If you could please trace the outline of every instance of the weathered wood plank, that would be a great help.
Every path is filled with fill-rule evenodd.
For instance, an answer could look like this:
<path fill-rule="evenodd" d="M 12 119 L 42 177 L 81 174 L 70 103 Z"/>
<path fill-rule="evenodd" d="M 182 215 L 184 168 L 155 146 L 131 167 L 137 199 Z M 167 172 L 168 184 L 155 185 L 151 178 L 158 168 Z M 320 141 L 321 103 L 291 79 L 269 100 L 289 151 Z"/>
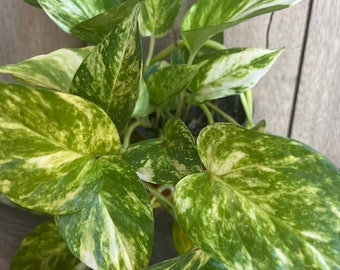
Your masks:
<path fill-rule="evenodd" d="M 258 84 L 253 90 L 255 115 L 254 116 L 257 121 L 264 119 L 267 121 L 267 131 L 279 135 L 286 136 L 288 131 L 297 75 L 304 34 L 308 8 L 308 2 L 306 0 L 288 9 L 276 12 L 274 14 L 269 33 L 269 49 L 285 47 L 285 50 L 268 73 Z M 254 18 L 227 31 L 226 30 L 225 43 L 228 47 L 255 47 L 266 48 L 266 36 L 270 15 L 266 15 Z"/>
<path fill-rule="evenodd" d="M 340 166 L 340 80 L 340 68 L 339 64 L 340 54 L 340 2 L 337 0 L 330 0 L 328 1 L 314 1 L 310 26 L 303 65 L 292 131 L 292 137 L 302 141 L 308 144 L 327 155 L 339 168 Z"/>
<path fill-rule="evenodd" d="M 79 47 L 79 45 L 84 43 L 61 31 L 48 17 L 41 9 L 35 8 L 27 4 L 21 0 L 13 0 L 9 1 L 0 1 L 0 65 L 16 63 L 34 56 L 47 53 L 62 47 Z M 5 77 L 3 75 L 0 79 Z"/>

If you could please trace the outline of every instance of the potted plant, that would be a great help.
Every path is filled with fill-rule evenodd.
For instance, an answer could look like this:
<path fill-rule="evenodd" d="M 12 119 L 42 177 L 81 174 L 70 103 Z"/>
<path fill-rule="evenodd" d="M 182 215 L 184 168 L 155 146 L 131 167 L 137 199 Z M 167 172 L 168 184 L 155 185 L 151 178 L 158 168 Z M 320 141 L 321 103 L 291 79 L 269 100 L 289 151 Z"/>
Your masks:
<path fill-rule="evenodd" d="M 340 201 L 340 172 L 327 158 L 300 142 L 264 133 L 264 122 L 254 123 L 252 116 L 252 100 L 251 89 L 270 67 L 283 49 L 227 48 L 219 41 L 222 31 L 252 17 L 285 8 L 299 1 L 295 0 L 249 1 L 199 0 L 188 10 L 181 23 L 180 38 L 155 55 L 154 50 L 157 39 L 169 33 L 183 1 L 130 0 L 122 1 L 98 1 L 70 0 L 62 1 L 30 0 L 29 3 L 43 9 L 60 28 L 84 40 L 91 45 L 77 49 L 62 49 L 13 65 L 1 66 L 0 71 L 12 75 L 19 84 L 0 82 L 0 192 L 13 202 L 25 208 L 49 215 L 51 219 L 36 228 L 23 242 L 12 264 L 12 269 L 273 269 L 338 269 L 340 265 Z M 173 238 L 180 256 L 149 266 L 153 240 L 153 210 L 161 207 L 174 217 Z M 246 117 L 245 123 L 238 123 L 214 101 L 230 96 L 238 96 L 243 106 Z M 187 126 L 202 119 L 191 119 L 192 110 L 202 110 L 206 123 L 195 138 Z M 141 35 L 150 36 L 148 54 L 142 59 Z M 216 122 L 217 118 L 229 123 Z"/>

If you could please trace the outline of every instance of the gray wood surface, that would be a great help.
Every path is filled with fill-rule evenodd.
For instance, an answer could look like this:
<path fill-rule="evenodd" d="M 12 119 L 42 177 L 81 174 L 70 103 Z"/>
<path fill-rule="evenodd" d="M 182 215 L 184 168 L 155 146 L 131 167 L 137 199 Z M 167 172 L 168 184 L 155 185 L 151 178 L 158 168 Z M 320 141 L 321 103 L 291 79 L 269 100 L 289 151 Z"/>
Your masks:
<path fill-rule="evenodd" d="M 267 74 L 255 88 L 254 93 L 255 116 L 257 120 L 266 119 L 269 132 L 284 136 L 289 135 L 308 144 L 327 155 L 340 167 L 340 70 L 339 66 L 340 52 L 340 2 L 336 0 L 319 1 L 315 0 L 305 0 L 293 8 L 275 13 L 272 20 L 269 35 L 269 48 L 286 47 L 285 51 Z M 20 0 L 0 0 L 0 65 L 18 62 L 36 55 L 46 53 L 62 47 L 77 47 L 82 43 L 59 30 L 43 12 L 24 3 Z M 33 228 L 41 222 L 42 218 L 34 216 L 28 213 L 0 204 L 0 270 L 9 270 L 10 261 L 22 238 Z M 265 47 L 270 14 L 250 20 L 226 32 L 225 42 L 228 47 Z M 313 2 L 312 11 L 307 39 L 304 40 L 309 7 Z M 8 79 L 7 76 L 0 75 L 0 79 Z M 304 56 L 302 63 L 300 57 Z"/>
<path fill-rule="evenodd" d="M 267 123 L 267 131 L 282 136 L 287 136 L 295 88 L 296 79 L 298 74 L 298 69 L 305 28 L 308 6 L 308 1 L 304 1 L 288 9 L 274 13 L 269 32 L 269 49 L 285 48 L 285 50 L 280 56 L 269 71 L 253 89 L 254 100 L 255 120 L 259 121 L 265 119 Z M 265 48 L 267 45 L 267 30 L 271 15 L 259 16 L 226 31 L 225 40 L 225 44 L 229 47 L 254 47 Z"/>
<path fill-rule="evenodd" d="M 299 85 L 298 94 L 292 132 L 292 137 L 302 141 L 310 145 L 326 155 L 340 168 L 340 1 L 336 0 L 318 1 L 314 0 L 311 19 L 304 58 L 300 84 Z"/>

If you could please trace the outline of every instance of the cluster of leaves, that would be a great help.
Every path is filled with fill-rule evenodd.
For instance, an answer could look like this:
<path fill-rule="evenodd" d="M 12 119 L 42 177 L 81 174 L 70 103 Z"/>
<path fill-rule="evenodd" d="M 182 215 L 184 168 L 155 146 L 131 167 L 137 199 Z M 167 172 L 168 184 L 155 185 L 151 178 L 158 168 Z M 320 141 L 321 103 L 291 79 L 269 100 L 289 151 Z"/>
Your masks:
<path fill-rule="evenodd" d="M 340 267 L 340 174 L 338 169 L 325 157 L 299 142 L 261 133 L 252 120 L 251 89 L 270 67 L 281 51 L 264 49 L 227 49 L 214 38 L 224 30 L 252 17 L 285 8 L 298 0 L 199 0 L 189 9 L 181 23 L 181 38 L 154 57 L 156 39 L 165 36 L 170 30 L 181 8 L 182 0 L 97 0 L 26 0 L 30 4 L 43 9 L 60 28 L 86 41 L 90 46 L 77 49 L 62 49 L 15 64 L 0 67 L 0 72 L 11 74 L 20 84 L 0 83 L 0 192 L 12 201 L 23 207 L 51 215 L 54 219 L 39 226 L 23 242 L 12 264 L 12 269 L 140 269 L 148 267 L 153 243 L 153 208 L 160 204 L 173 215 L 175 221 L 173 239 L 180 256 L 152 266 L 146 269 L 336 269 Z M 210 101 L 232 95 L 239 95 L 247 115 L 246 129 L 240 126 Z M 200 107 L 210 122 L 195 139 L 182 120 L 193 105 Z M 158 131 L 159 137 L 130 144 L 131 134 L 139 126 Z M 150 36 L 149 52 L 143 64 L 140 36 Z M 213 113 L 217 113 L 233 124 L 214 123 Z M 164 186 L 173 188 L 174 192 L 167 197 L 161 192 Z"/>

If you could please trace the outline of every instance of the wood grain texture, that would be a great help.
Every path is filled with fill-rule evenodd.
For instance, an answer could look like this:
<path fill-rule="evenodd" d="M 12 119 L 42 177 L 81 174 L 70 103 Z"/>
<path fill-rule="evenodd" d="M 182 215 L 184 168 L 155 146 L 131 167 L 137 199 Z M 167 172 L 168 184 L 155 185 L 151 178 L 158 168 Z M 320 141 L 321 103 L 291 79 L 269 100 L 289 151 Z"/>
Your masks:
<path fill-rule="evenodd" d="M 61 31 L 48 17 L 41 9 L 35 8 L 27 4 L 21 0 L 0 0 L 0 65 L 16 63 L 26 59 L 40 54 L 44 54 L 63 47 L 79 47 L 83 42 L 79 41 L 68 34 Z M 9 78 L 1 75 L 0 79 Z"/>
<path fill-rule="evenodd" d="M 257 122 L 265 118 L 267 125 L 267 131 L 282 136 L 287 136 L 288 129 L 289 125 L 296 80 L 298 73 L 298 69 L 306 22 L 308 6 L 308 2 L 306 0 L 290 8 L 276 12 L 275 11 L 269 33 L 269 48 L 272 49 L 285 47 L 285 50 L 264 78 L 253 88 L 254 104 L 254 108 L 255 112 L 254 117 Z M 254 18 L 235 27 L 227 31 L 225 37 L 225 44 L 229 47 L 253 47 L 266 48 L 266 34 L 269 21 L 270 15 L 265 15 Z"/>
<path fill-rule="evenodd" d="M 310 25 L 299 88 L 292 132 L 292 137 L 308 144 L 325 154 L 340 168 L 340 65 L 339 61 L 340 57 L 340 1 L 336 0 L 320 1 L 314 1 Z"/>

